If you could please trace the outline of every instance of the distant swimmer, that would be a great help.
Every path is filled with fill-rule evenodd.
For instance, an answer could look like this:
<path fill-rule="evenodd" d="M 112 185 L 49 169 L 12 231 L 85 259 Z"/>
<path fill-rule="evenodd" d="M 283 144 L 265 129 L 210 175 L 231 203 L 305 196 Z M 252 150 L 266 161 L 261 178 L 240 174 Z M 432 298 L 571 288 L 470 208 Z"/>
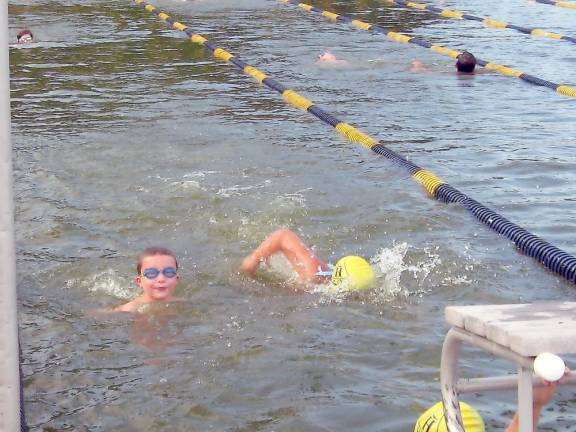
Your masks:
<path fill-rule="evenodd" d="M 458 55 L 456 64 L 454 65 L 459 73 L 463 73 L 470 74 L 474 73 L 475 68 L 476 64 L 476 59 L 474 55 L 467 51 L 463 51 L 462 53 Z"/>
<path fill-rule="evenodd" d="M 349 62 L 345 60 L 338 59 L 334 54 L 329 51 L 325 51 L 323 54 L 318 55 L 317 64 L 322 65 L 346 66 L 348 66 Z"/>
<path fill-rule="evenodd" d="M 477 63 L 475 56 L 471 53 L 467 51 L 464 51 L 457 56 L 457 60 L 454 66 L 456 67 L 457 73 L 464 74 L 472 74 L 479 72 L 474 70 Z M 413 60 L 410 65 L 409 71 L 415 73 L 426 72 L 429 70 L 424 63 L 420 60 Z"/>
<path fill-rule="evenodd" d="M 24 44 L 33 42 L 33 35 L 31 31 L 27 29 L 24 29 L 18 33 L 16 37 L 19 44 Z"/>
<path fill-rule="evenodd" d="M 178 271 L 178 263 L 174 253 L 165 248 L 159 247 L 151 247 L 144 250 L 139 257 L 136 268 L 137 274 L 135 278 L 135 282 L 142 290 L 142 294 L 130 301 L 122 305 L 115 308 L 114 311 L 131 312 L 138 312 L 142 306 L 150 303 L 161 302 L 165 303 L 177 300 L 173 296 L 175 290 L 178 284 L 180 277 Z"/>
<path fill-rule="evenodd" d="M 333 267 L 316 257 L 300 238 L 290 230 L 285 228 L 276 230 L 271 234 L 248 256 L 241 262 L 240 271 L 249 275 L 253 276 L 261 263 L 265 263 L 271 256 L 281 252 L 286 257 L 293 269 L 298 275 L 297 282 L 301 284 L 318 284 L 330 282 L 335 285 L 341 284 L 349 290 L 355 291 L 369 289 L 375 285 L 375 275 L 370 265 L 364 258 L 357 256 L 347 256 L 339 260 Z"/>
<path fill-rule="evenodd" d="M 418 73 L 419 72 L 423 72 L 427 70 L 423 62 L 419 60 L 412 61 L 409 71 L 412 72 Z"/>

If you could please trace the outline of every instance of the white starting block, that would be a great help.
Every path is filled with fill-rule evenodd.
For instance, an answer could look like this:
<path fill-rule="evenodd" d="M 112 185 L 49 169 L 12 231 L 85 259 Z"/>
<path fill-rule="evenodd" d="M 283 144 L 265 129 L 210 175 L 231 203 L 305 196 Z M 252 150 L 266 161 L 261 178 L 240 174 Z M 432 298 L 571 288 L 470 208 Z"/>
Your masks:
<path fill-rule="evenodd" d="M 443 345 L 441 363 L 441 387 L 448 432 L 465 432 L 459 407 L 459 393 L 511 389 L 517 386 L 518 396 L 519 428 L 520 432 L 533 432 L 532 394 L 533 384 L 537 386 L 540 381 L 534 378 L 534 358 L 543 351 L 559 355 L 566 354 L 576 354 L 576 302 L 466 306 L 446 307 L 445 312 L 446 320 L 452 327 L 447 334 Z M 459 371 L 458 364 L 461 345 L 465 342 L 497 356 L 514 362 L 518 368 L 518 375 L 471 379 L 458 379 Z M 570 374 L 562 384 L 576 384 L 576 376 Z"/>

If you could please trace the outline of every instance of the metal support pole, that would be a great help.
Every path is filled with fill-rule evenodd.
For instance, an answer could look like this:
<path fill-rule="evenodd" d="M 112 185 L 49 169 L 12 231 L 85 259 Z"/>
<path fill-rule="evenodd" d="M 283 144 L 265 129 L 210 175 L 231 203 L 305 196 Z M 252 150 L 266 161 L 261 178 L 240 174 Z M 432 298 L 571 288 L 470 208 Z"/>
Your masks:
<path fill-rule="evenodd" d="M 458 389 L 457 384 L 459 372 L 458 363 L 462 341 L 458 336 L 454 329 L 451 329 L 446 336 L 442 349 L 441 360 L 441 388 L 446 424 L 447 428 L 449 432 L 464 432 L 464 428 L 459 404 Z"/>
<path fill-rule="evenodd" d="M 532 381 L 533 375 L 532 370 L 521 366 L 518 367 L 519 372 L 518 377 L 518 401 L 519 423 L 519 432 L 533 432 L 533 390 Z"/>
<path fill-rule="evenodd" d="M 8 0 L 0 0 L 0 263 L 2 270 L 0 277 L 0 431 L 20 431 L 20 388 L 16 289 L 13 187 L 12 166 L 12 150 L 10 138 L 10 95 L 9 70 Z"/>
<path fill-rule="evenodd" d="M 461 378 L 458 382 L 458 390 L 459 394 L 466 393 L 474 393 L 486 391 L 496 391 L 517 389 L 518 385 L 519 376 L 515 374 L 506 376 L 479 378 Z M 576 375 L 572 374 L 564 377 L 559 385 L 576 385 Z M 547 386 L 545 385 L 540 378 L 533 377 L 532 382 L 532 387 L 534 388 Z"/>

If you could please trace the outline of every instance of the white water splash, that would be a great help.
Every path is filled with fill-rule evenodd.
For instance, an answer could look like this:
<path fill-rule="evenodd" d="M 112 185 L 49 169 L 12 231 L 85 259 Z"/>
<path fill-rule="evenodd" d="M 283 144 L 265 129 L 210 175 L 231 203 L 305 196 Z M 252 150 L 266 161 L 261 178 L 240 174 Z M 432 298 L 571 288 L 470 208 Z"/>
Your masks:
<path fill-rule="evenodd" d="M 306 206 L 306 200 L 304 192 L 311 190 L 311 188 L 301 190 L 291 193 L 287 193 L 280 195 L 275 196 L 275 198 L 270 202 L 273 207 L 279 206 L 278 207 L 295 207 L 297 208 Z"/>
<path fill-rule="evenodd" d="M 208 170 L 204 171 L 197 171 L 183 175 L 183 178 L 199 178 L 197 177 L 203 178 L 207 176 L 209 174 L 218 174 L 218 171 L 213 171 Z"/>
<path fill-rule="evenodd" d="M 264 186 L 246 186 L 232 185 L 234 186 L 221 188 L 215 194 L 219 196 L 226 198 L 234 196 L 240 196 L 247 195 L 250 190 L 260 188 Z"/>
<path fill-rule="evenodd" d="M 200 181 L 206 178 L 206 175 L 217 174 L 217 171 L 197 171 L 183 175 L 182 180 L 170 181 L 171 186 L 176 189 L 193 189 L 197 190 L 206 191 L 206 189 L 201 185 Z"/>
<path fill-rule="evenodd" d="M 416 263 L 408 263 L 407 254 L 409 247 L 407 243 L 394 244 L 391 248 L 384 248 L 372 257 L 370 259 L 376 278 L 376 287 L 366 292 L 359 292 L 350 291 L 344 283 L 336 286 L 330 283 L 314 286 L 312 292 L 322 294 L 324 302 L 340 302 L 351 296 L 366 296 L 374 302 L 389 301 L 399 297 L 406 297 L 411 293 L 402 283 L 402 279 L 408 277 L 418 280 L 419 285 L 423 283 L 428 276 L 441 262 L 439 255 L 435 252 L 425 249 L 425 257 Z"/>
<path fill-rule="evenodd" d="M 287 258 L 283 253 L 277 253 L 272 255 L 262 264 L 262 268 L 267 271 L 283 279 L 285 279 L 288 284 L 297 283 L 298 278 L 298 274 L 293 267 Z"/>
<path fill-rule="evenodd" d="M 102 272 L 94 274 L 89 278 L 81 282 L 82 288 L 84 288 L 91 292 L 98 293 L 102 293 L 116 297 L 120 299 L 129 299 L 135 297 L 138 293 L 138 287 L 124 276 L 119 276 L 113 269 L 109 269 Z"/>
<path fill-rule="evenodd" d="M 170 183 L 171 186 L 175 189 L 185 189 L 206 190 L 199 184 L 201 183 L 195 180 L 184 180 L 182 181 L 175 181 Z"/>
<path fill-rule="evenodd" d="M 400 294 L 406 294 L 402 288 L 400 282 L 401 274 L 409 268 L 404 261 L 408 247 L 407 243 L 400 243 L 389 249 L 384 248 L 380 252 L 370 259 L 372 265 L 376 274 L 377 282 L 376 292 L 378 297 L 390 298 Z"/>

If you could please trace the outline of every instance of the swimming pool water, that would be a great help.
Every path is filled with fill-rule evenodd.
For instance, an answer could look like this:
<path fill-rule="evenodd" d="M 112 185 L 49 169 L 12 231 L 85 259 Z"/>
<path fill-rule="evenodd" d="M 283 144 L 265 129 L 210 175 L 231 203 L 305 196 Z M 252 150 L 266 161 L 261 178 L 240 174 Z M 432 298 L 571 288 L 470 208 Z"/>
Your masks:
<path fill-rule="evenodd" d="M 315 118 L 284 103 L 281 97 L 208 54 L 129 1 L 10 1 L 10 34 L 28 26 L 37 36 L 35 45 L 10 47 L 20 319 L 27 415 L 33 430 L 86 431 L 411 431 L 418 414 L 440 398 L 438 376 L 445 305 L 574 300 L 574 287 L 526 257 L 459 207 L 434 201 L 400 169 L 360 146 L 348 142 Z M 499 74 L 454 75 L 452 60 L 416 46 L 400 44 L 270 1 L 162 1 L 153 3 L 214 42 L 368 134 L 528 230 L 574 255 L 576 195 L 574 100 Z M 436 42 L 555 82 L 576 85 L 574 44 L 529 37 L 512 31 L 488 29 L 473 22 L 442 19 L 435 15 L 361 0 L 350 2 L 316 1 L 312 4 Z M 362 297 L 341 298 L 318 293 L 295 294 L 291 288 L 265 278 L 250 281 L 235 272 L 240 260 L 270 232 L 283 225 L 294 229 L 324 258 L 333 262 L 345 254 L 361 254 L 377 262 L 379 289 Z M 116 306 L 138 292 L 133 280 L 135 258 L 140 250 L 157 243 L 175 250 L 182 264 L 181 304 L 154 308 L 142 316 L 94 315 L 93 309 Z M 440 1 L 440 6 L 572 35 L 574 12 L 532 2 Z M 493 430 L 506 424 L 516 406 L 513 393 L 468 397 Z M 574 425 L 569 392 L 561 392 L 544 416 L 544 425 L 557 430 Z M 501 373 L 511 365 L 469 352 L 464 371 L 473 376 Z M 334 69 L 316 64 L 316 56 L 327 49 L 351 64 Z M 423 60 L 427 72 L 410 73 L 411 61 Z"/>

